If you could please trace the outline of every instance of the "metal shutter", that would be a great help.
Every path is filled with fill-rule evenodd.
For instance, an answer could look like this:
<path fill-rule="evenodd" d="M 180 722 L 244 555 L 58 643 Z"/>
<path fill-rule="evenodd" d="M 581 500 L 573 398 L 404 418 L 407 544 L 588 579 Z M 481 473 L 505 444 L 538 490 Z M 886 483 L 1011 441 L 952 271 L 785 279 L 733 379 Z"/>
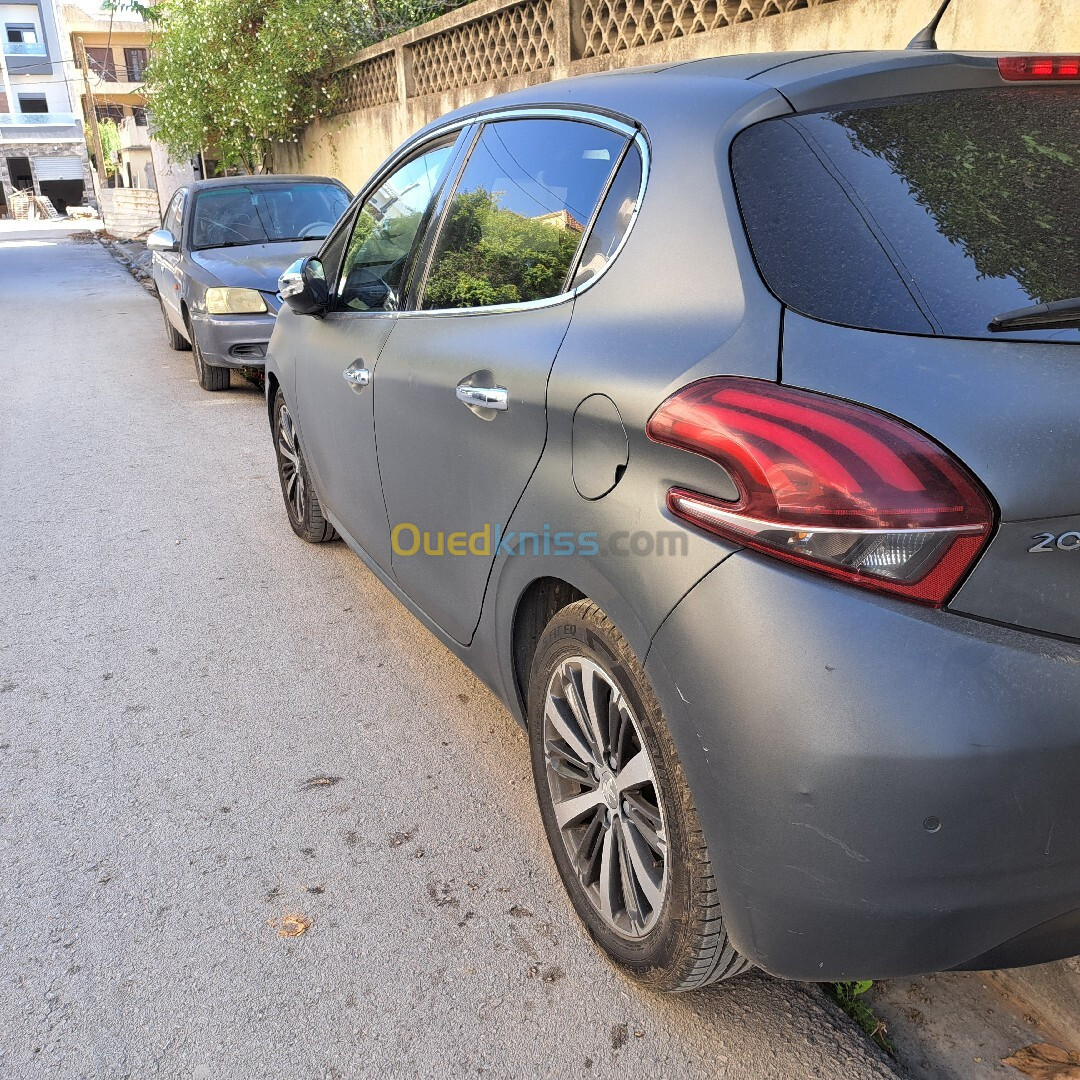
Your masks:
<path fill-rule="evenodd" d="M 58 156 L 56 157 L 39 157 L 34 159 L 33 164 L 38 181 L 59 180 L 83 180 L 84 176 L 82 158 L 75 156 Z"/>

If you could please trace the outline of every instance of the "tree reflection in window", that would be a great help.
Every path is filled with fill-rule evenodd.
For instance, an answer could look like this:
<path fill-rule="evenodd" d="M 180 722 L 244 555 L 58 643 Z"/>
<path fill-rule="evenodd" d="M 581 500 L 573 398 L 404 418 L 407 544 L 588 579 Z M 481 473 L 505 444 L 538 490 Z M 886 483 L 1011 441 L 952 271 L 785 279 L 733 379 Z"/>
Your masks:
<path fill-rule="evenodd" d="M 1080 94 L 1073 88 L 1032 87 L 990 92 L 955 92 L 895 102 L 888 107 L 840 111 L 831 117 L 848 129 L 854 147 L 888 162 L 909 188 L 912 196 L 934 219 L 941 235 L 964 248 L 980 273 L 991 278 L 1014 278 L 1036 303 L 1080 296 Z"/>
<path fill-rule="evenodd" d="M 625 138 L 605 128 L 581 122 L 558 120 L 501 121 L 485 126 L 469 160 L 446 215 L 424 291 L 423 308 L 465 308 L 529 302 L 562 294 L 582 237 L 625 144 Z"/>

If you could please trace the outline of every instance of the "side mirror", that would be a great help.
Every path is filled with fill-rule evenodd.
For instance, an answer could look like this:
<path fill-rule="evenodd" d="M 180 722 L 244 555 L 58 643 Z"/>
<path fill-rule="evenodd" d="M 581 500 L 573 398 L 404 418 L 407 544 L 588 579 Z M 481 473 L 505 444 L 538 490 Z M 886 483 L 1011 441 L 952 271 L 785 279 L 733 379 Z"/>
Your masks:
<path fill-rule="evenodd" d="M 295 312 L 305 315 L 320 315 L 326 311 L 330 298 L 329 288 L 322 263 L 316 257 L 308 257 L 296 261 L 279 278 L 279 293 L 283 301 Z"/>
<path fill-rule="evenodd" d="M 167 229 L 162 228 L 154 231 L 148 237 L 146 243 L 147 250 L 162 252 L 175 252 L 179 250 L 179 246 L 178 242 L 172 233 Z"/>

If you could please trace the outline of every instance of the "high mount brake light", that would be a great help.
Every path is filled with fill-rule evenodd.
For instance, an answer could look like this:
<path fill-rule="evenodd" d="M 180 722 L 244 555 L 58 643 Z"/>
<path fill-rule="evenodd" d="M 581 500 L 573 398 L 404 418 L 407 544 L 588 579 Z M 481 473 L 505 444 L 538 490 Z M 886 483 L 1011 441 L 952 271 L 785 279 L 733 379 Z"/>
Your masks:
<path fill-rule="evenodd" d="M 734 503 L 679 487 L 670 489 L 666 503 L 673 514 L 719 536 L 849 582 L 939 607 L 947 600 L 983 548 L 993 525 L 993 508 L 979 484 L 958 461 L 918 431 L 871 409 L 810 392 L 746 378 L 714 377 L 689 385 L 668 398 L 650 418 L 647 428 L 650 439 L 710 458 L 727 470 L 741 494 Z"/>
<path fill-rule="evenodd" d="M 1080 56 L 1062 56 L 1014 56 L 998 58 L 997 62 L 1000 76 L 1004 79 L 1010 81 L 1080 80 Z"/>

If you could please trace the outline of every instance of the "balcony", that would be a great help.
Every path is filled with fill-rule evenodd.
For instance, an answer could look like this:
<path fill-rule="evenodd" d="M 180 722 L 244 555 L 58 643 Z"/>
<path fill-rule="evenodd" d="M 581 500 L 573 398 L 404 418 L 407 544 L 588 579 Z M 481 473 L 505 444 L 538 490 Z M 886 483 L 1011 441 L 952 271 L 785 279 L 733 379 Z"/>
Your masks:
<path fill-rule="evenodd" d="M 45 43 L 29 42 L 19 42 L 3 41 L 3 51 L 5 55 L 18 56 L 33 56 L 44 57 L 48 56 L 47 47 Z"/>
<path fill-rule="evenodd" d="M 145 80 L 146 64 L 104 64 L 90 57 L 88 65 L 92 84 L 95 90 L 99 89 L 116 94 L 129 93 L 139 93 Z M 106 88 L 101 85 L 109 84 Z"/>
<path fill-rule="evenodd" d="M 53 113 L 46 112 L 42 113 L 0 113 L 0 125 L 19 127 L 46 127 L 79 125 L 80 119 L 73 113 L 67 112 Z"/>
<path fill-rule="evenodd" d="M 0 137 L 7 141 L 24 142 L 44 142 L 54 140 L 76 139 L 82 136 L 81 119 L 72 112 L 57 113 L 0 113 Z"/>

